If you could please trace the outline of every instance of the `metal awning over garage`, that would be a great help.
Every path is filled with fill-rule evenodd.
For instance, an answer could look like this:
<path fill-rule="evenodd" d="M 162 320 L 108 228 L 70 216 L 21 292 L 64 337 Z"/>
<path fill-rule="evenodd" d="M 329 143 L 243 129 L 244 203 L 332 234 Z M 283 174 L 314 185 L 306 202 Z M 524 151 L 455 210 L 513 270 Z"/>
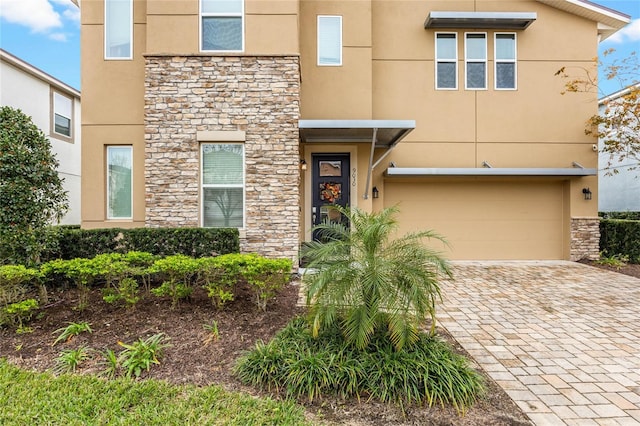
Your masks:
<path fill-rule="evenodd" d="M 416 124 L 414 120 L 299 120 L 299 127 L 300 139 L 302 143 L 332 143 L 336 144 L 347 143 L 371 143 L 371 148 L 367 178 L 363 198 L 367 200 L 372 171 L 391 151 L 402 139 L 414 129 Z M 375 148 L 387 149 L 385 153 L 374 163 L 373 159 Z"/>
<path fill-rule="evenodd" d="M 569 177 L 573 176 L 577 177 L 592 176 L 597 175 L 597 169 L 593 168 L 588 168 L 575 167 L 571 168 L 388 168 L 384 174 L 388 177 L 416 177 L 439 176 L 527 176 L 531 177 L 540 176 L 545 176 L 560 177 L 565 176 Z"/>

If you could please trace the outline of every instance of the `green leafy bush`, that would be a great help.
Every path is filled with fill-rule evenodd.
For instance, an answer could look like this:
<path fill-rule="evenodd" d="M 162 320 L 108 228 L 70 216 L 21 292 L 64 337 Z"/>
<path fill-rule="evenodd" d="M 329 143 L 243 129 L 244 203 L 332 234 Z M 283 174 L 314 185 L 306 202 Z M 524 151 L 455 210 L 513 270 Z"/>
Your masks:
<path fill-rule="evenodd" d="M 118 362 L 125 371 L 125 377 L 139 377 L 143 371 L 148 371 L 153 364 L 158 365 L 163 354 L 164 349 L 169 346 L 166 342 L 166 335 L 159 333 L 144 340 L 140 339 L 132 344 L 126 344 L 122 342 L 117 343 L 125 349 L 120 354 L 118 358 Z"/>
<path fill-rule="evenodd" d="M 90 324 L 86 322 L 81 322 L 77 323 L 71 322 L 65 327 L 61 328 L 54 331 L 53 334 L 59 334 L 52 345 L 53 346 L 60 342 L 64 341 L 67 342 L 73 338 L 83 332 L 92 333 L 93 329 L 92 331 Z"/>
<path fill-rule="evenodd" d="M 19 330 L 23 330 L 24 323 L 30 320 L 34 312 L 39 307 L 38 302 L 34 299 L 27 299 L 19 302 L 8 304 L 7 306 L 0 308 L 0 326 L 11 324 L 17 325 Z"/>
<path fill-rule="evenodd" d="M 94 262 L 93 259 L 77 258 L 70 260 L 64 260 L 58 259 L 42 264 L 40 270 L 47 277 L 59 275 L 63 275 L 72 281 L 79 290 L 79 298 L 77 308 L 81 310 L 86 308 L 88 301 L 89 289 L 97 278 L 101 276 L 103 272 L 102 265 L 98 262 Z"/>
<path fill-rule="evenodd" d="M 600 212 L 599 215 L 601 218 L 608 219 L 613 219 L 636 220 L 640 220 L 640 212 L 633 212 L 628 211 L 624 212 Z"/>
<path fill-rule="evenodd" d="M 4 265 L 0 267 L 0 307 L 5 307 L 9 304 L 19 302 L 25 295 L 31 286 L 41 278 L 41 273 L 37 269 L 27 268 L 22 265 Z"/>
<path fill-rule="evenodd" d="M 193 290 L 192 282 L 198 271 L 199 265 L 198 261 L 191 257 L 184 255 L 176 255 L 156 260 L 150 270 L 166 278 L 160 287 L 153 289 L 152 293 L 158 296 L 170 296 L 172 299 L 172 308 L 176 307 L 179 300 L 189 297 Z"/>
<path fill-rule="evenodd" d="M 261 310 L 266 311 L 267 302 L 275 297 L 278 291 L 284 287 L 289 281 L 292 268 L 292 263 L 290 259 L 269 259 L 256 255 L 245 255 L 245 263 L 241 271 L 243 277 L 253 290 L 255 297 L 254 301 Z"/>
<path fill-rule="evenodd" d="M 310 271 L 302 277 L 307 287 L 307 298 L 314 335 L 318 334 L 322 328 L 338 324 L 342 329 L 346 341 L 361 349 L 367 346 L 371 338 L 380 330 L 390 330 L 389 337 L 398 350 L 417 341 L 419 328 L 424 325 L 426 317 L 431 319 L 431 333 L 435 331 L 435 312 L 436 302 L 441 296 L 438 280 L 443 276 L 451 276 L 448 265 L 438 252 L 425 245 L 426 240 L 434 240 L 438 243 L 445 243 L 444 238 L 431 231 L 414 232 L 394 239 L 398 227 L 397 208 L 389 208 L 377 213 L 368 213 L 358 209 L 350 209 L 337 206 L 336 210 L 348 220 L 349 226 L 338 223 L 324 223 L 314 228 L 320 233 L 325 242 L 308 242 L 304 249 L 303 257 L 308 260 Z"/>
<path fill-rule="evenodd" d="M 89 350 L 85 347 L 82 347 L 74 349 L 68 349 L 62 350 L 60 354 L 56 359 L 56 365 L 53 371 L 57 374 L 61 374 L 66 373 L 75 372 L 81 363 L 88 359 L 89 359 Z"/>
<path fill-rule="evenodd" d="M 459 413 L 463 413 L 485 392 L 482 377 L 472 369 L 465 358 L 457 354 L 445 343 L 436 337 L 420 333 L 417 343 L 398 352 L 386 334 L 379 331 L 374 334 L 368 346 L 361 351 L 347 344 L 337 326 L 326 328 L 315 340 L 305 320 L 299 318 L 292 321 L 267 344 L 258 342 L 252 351 L 242 356 L 235 367 L 235 373 L 242 382 L 264 389 L 283 390 L 288 396 L 303 397 L 313 400 L 323 395 L 336 395 L 345 398 L 366 396 L 385 402 L 404 406 L 412 404 L 423 405 L 452 404 Z"/>
<path fill-rule="evenodd" d="M 100 254 L 111 253 L 123 253 L 135 251 L 147 252 L 156 255 L 165 256 L 179 254 L 197 257 L 210 256 L 239 252 L 239 235 L 237 229 L 206 228 L 135 228 L 131 229 L 111 228 L 86 230 L 75 227 L 55 227 L 56 244 L 52 244 L 52 248 L 43 254 L 43 261 L 53 260 L 59 258 L 68 260 L 75 258 L 92 258 Z"/>
<path fill-rule="evenodd" d="M 606 219 L 600 220 L 600 248 L 602 256 L 606 258 L 617 255 L 620 256 L 627 256 L 630 263 L 640 263 L 640 220 Z"/>

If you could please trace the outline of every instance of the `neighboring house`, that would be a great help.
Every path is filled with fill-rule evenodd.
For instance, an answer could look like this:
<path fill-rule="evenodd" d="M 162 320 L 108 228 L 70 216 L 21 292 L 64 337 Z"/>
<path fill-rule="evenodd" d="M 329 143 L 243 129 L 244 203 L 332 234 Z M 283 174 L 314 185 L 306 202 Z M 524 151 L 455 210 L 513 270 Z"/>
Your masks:
<path fill-rule="evenodd" d="M 58 172 L 59 176 L 64 179 L 63 186 L 68 193 L 69 209 L 67 213 L 62 219 L 61 224 L 80 224 L 81 220 L 81 109 L 81 92 L 0 48 L 0 105 L 16 108 L 32 118 L 33 123 L 47 136 L 51 143 L 52 149 L 59 163 Z"/>
<path fill-rule="evenodd" d="M 616 162 L 616 159 L 611 159 L 610 154 L 602 151 L 604 144 L 600 139 L 599 144 L 600 153 L 599 164 L 599 191 L 600 195 L 598 199 L 599 211 L 605 212 L 640 211 L 640 162 L 629 158 L 624 161 Z M 602 115 L 607 105 L 611 106 L 615 105 L 616 101 L 622 97 L 629 94 L 634 87 L 636 91 L 640 89 L 640 85 L 638 85 L 626 88 L 603 98 L 599 100 L 599 111 Z"/>
<path fill-rule="evenodd" d="M 455 259 L 575 259 L 598 256 L 597 153 L 591 148 L 596 141 L 584 134 L 584 122 L 598 110 L 596 97 L 562 96 L 563 82 L 553 74 L 564 65 L 591 66 L 600 42 L 628 23 L 630 17 L 583 0 L 348 1 L 304 0 L 196 0 L 154 1 L 108 0 L 82 2 L 83 150 L 83 227 L 233 226 L 240 229 L 242 250 L 296 258 L 300 242 L 312 239 L 311 227 L 324 219 L 339 220 L 328 207 L 337 202 L 373 212 L 399 204 L 401 232 L 433 228 L 450 240 L 445 254 Z"/>

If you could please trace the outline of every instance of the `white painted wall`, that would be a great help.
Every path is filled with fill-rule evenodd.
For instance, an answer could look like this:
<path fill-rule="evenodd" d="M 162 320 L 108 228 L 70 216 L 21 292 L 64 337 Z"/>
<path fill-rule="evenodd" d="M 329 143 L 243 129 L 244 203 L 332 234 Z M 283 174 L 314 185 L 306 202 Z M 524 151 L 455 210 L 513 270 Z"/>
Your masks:
<path fill-rule="evenodd" d="M 80 99 L 73 92 L 64 90 L 66 85 L 45 74 L 32 67 L 35 72 L 31 73 L 14 63 L 13 58 L 6 56 L 3 51 L 0 60 L 0 105 L 17 108 L 31 117 L 35 125 L 41 129 L 51 142 L 52 149 L 59 163 L 58 170 L 60 177 L 64 178 L 64 189 L 68 192 L 69 210 L 67 215 L 62 219 L 61 224 L 80 224 L 80 211 L 81 151 L 81 106 Z M 68 142 L 52 135 L 50 123 L 52 118 L 50 95 L 52 85 L 57 91 L 74 99 L 74 116 L 72 120 L 73 143 Z M 23 63 L 28 69 L 29 64 Z"/>
<path fill-rule="evenodd" d="M 599 179 L 598 210 L 604 212 L 609 212 L 640 211 L 640 162 L 627 161 L 623 162 L 615 162 L 609 166 L 610 154 L 602 152 L 604 145 L 601 140 L 599 143 Z M 600 113 L 603 113 L 604 108 L 601 102 L 600 109 Z"/>

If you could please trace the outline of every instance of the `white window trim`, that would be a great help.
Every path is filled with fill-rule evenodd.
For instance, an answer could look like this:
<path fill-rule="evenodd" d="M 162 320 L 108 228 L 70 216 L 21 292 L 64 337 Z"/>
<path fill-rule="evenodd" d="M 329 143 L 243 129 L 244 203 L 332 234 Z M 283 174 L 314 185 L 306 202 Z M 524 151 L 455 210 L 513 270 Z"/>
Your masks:
<path fill-rule="evenodd" d="M 465 53 L 464 51 L 465 59 L 465 90 L 475 91 L 479 91 L 488 90 L 488 55 L 487 48 L 488 50 L 487 33 L 485 32 L 464 32 Z M 470 63 L 485 63 L 485 72 L 484 87 L 480 88 L 472 88 L 468 87 L 468 70 L 467 65 Z M 467 53 L 467 35 L 484 35 L 484 60 L 476 59 L 469 59 Z"/>
<path fill-rule="evenodd" d="M 50 93 L 50 135 L 58 139 L 73 143 L 74 137 L 74 130 L 75 122 L 74 118 L 75 112 L 75 99 L 72 97 L 60 91 L 51 88 Z M 66 117 L 62 114 L 58 114 L 62 116 L 69 119 L 70 123 L 70 135 L 68 136 L 64 134 L 59 133 L 55 131 L 55 117 L 56 113 L 55 104 L 55 93 L 65 98 L 69 99 L 71 106 L 71 112 L 70 117 Z"/>
<path fill-rule="evenodd" d="M 518 65 L 517 60 L 518 56 L 517 47 L 517 33 L 513 32 L 495 32 L 494 35 L 494 90 L 499 91 L 512 91 L 517 90 L 518 84 Z M 497 73 L 497 67 L 498 63 L 514 63 L 514 88 L 498 88 Z M 514 59 L 498 59 L 497 56 L 497 47 L 496 49 L 498 35 L 514 35 Z"/>
<path fill-rule="evenodd" d="M 106 216 L 107 220 L 133 220 L 134 200 L 134 176 L 133 145 L 107 145 L 106 160 L 106 191 Z M 109 216 L 110 207 L 109 200 L 110 188 L 109 169 L 108 171 L 109 163 L 109 150 L 112 148 L 116 148 L 120 149 L 125 148 L 129 148 L 131 155 L 131 198 L 130 202 L 131 208 L 131 216 L 125 217 L 113 217 Z"/>
<path fill-rule="evenodd" d="M 200 52 L 228 52 L 232 53 L 237 52 L 245 52 L 245 7 L 244 0 L 240 0 L 242 8 L 240 13 L 204 13 L 202 10 L 202 0 L 198 0 L 199 10 L 199 45 L 198 47 Z M 241 23 L 242 45 L 240 50 L 203 50 L 203 30 L 202 25 L 203 17 L 241 17 Z"/>
<path fill-rule="evenodd" d="M 435 48 L 434 75 L 435 77 L 434 82 L 435 90 L 452 91 L 458 90 L 458 34 L 455 32 L 435 32 Z M 438 63 L 454 63 L 455 67 L 455 87 L 451 88 L 442 88 L 438 87 Z M 440 60 L 438 57 L 438 35 L 446 35 L 444 34 L 454 35 L 455 43 L 456 47 L 455 52 L 455 59 L 450 59 Z"/>
<path fill-rule="evenodd" d="M 343 64 L 343 17 L 340 15 L 318 15 L 317 18 L 316 36 L 317 46 L 317 65 L 325 67 L 336 67 L 344 65 Z M 320 39 L 319 35 L 320 27 L 320 22 L 321 18 L 339 18 L 340 24 L 340 31 L 339 35 L 340 43 L 340 49 L 339 60 L 337 64 L 333 64 L 321 63 L 320 54 Z"/>
<path fill-rule="evenodd" d="M 108 53 L 107 38 L 107 8 L 108 0 L 104 0 L 104 23 L 103 25 L 104 29 L 103 33 L 104 41 L 104 60 L 133 60 L 133 44 L 134 46 L 133 29 L 134 23 L 133 6 L 134 0 L 129 0 L 130 13 L 131 19 L 129 27 L 129 34 L 130 44 L 129 55 L 126 57 L 109 57 L 107 53 Z"/>
<path fill-rule="evenodd" d="M 246 147 L 244 142 L 212 141 L 210 142 L 201 142 L 199 147 L 200 163 L 200 227 L 204 227 L 204 188 L 242 188 L 243 192 L 243 200 L 242 227 L 236 229 L 243 230 L 246 228 Z M 203 145 L 243 145 L 242 154 L 242 166 L 243 180 L 242 184 L 204 184 L 204 156 L 202 150 Z"/>

